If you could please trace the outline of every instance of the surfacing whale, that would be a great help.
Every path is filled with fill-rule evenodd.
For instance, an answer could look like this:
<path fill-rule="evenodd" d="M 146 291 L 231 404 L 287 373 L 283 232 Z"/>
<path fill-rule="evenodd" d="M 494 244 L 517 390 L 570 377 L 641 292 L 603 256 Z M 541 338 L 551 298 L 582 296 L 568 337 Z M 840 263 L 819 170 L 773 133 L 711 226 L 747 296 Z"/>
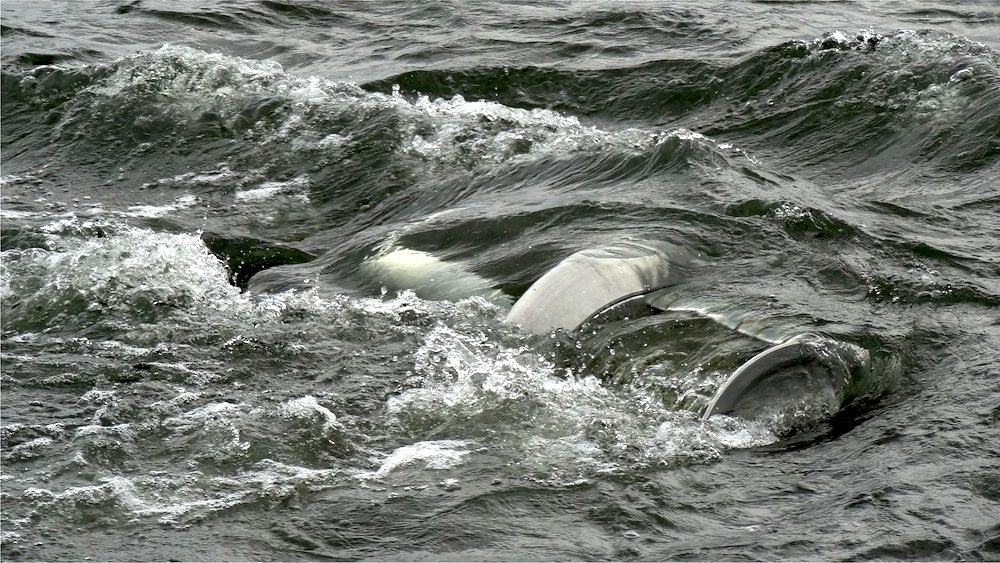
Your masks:
<path fill-rule="evenodd" d="M 739 367 L 715 393 L 701 417 L 704 421 L 716 414 L 734 415 L 752 418 L 756 411 L 767 407 L 776 394 L 783 393 L 793 396 L 805 389 L 828 396 L 830 415 L 839 408 L 853 373 L 870 368 L 871 360 L 868 351 L 856 345 L 839 341 L 813 333 L 801 333 L 764 350 Z"/>
<path fill-rule="evenodd" d="M 673 245 L 642 241 L 629 241 L 613 245 L 580 251 L 566 258 L 536 281 L 514 305 L 504 321 L 536 334 L 543 334 L 559 329 L 570 331 L 575 330 L 588 319 L 619 302 L 637 296 L 644 295 L 677 281 L 690 258 L 687 252 Z"/>
<path fill-rule="evenodd" d="M 669 243 L 631 240 L 597 248 L 582 250 L 564 259 L 532 284 L 507 313 L 504 322 L 535 334 L 546 334 L 556 330 L 573 331 L 590 321 L 618 308 L 636 305 L 651 310 L 666 310 L 656 297 L 658 292 L 682 279 L 694 259 L 689 252 Z M 836 411 L 840 406 L 853 374 L 871 365 L 868 352 L 861 347 L 812 333 L 803 333 L 773 344 L 736 369 L 715 393 L 702 415 L 703 420 L 722 414 L 751 417 L 763 406 L 803 391 L 814 391 L 827 397 L 830 411 Z M 361 268 L 382 281 L 391 280 L 393 286 L 414 289 L 418 296 L 434 299 L 457 299 L 478 295 L 502 304 L 507 298 L 485 278 L 423 252 L 393 246 L 383 249 Z"/>

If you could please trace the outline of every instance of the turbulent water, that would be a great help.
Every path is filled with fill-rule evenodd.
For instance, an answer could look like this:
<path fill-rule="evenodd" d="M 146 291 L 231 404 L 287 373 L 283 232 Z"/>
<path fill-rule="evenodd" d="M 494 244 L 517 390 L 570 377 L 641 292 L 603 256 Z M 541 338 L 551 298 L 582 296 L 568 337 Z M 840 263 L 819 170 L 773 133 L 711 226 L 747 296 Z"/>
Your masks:
<path fill-rule="evenodd" d="M 585 559 L 999 559 L 1000 547 L 1000 6 L 993 0 L 962 2 L 579 2 L 531 3 L 109 0 L 66 3 L 6 0 L 2 12 L 2 550 L 4 560 Z M 667 243 L 691 256 L 682 276 L 666 289 L 663 311 L 583 330 L 532 335 L 502 319 L 533 282 L 573 252 L 634 240 Z M 869 360 L 863 373 L 793 398 L 777 396 L 765 416 L 700 418 L 712 395 L 737 367 L 769 344 L 812 331 L 857 347 Z"/>

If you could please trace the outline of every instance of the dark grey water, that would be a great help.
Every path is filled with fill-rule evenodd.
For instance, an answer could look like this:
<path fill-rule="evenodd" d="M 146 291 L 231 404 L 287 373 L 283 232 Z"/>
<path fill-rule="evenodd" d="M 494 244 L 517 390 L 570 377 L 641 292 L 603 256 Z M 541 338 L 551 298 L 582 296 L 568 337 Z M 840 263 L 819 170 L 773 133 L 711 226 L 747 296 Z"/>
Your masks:
<path fill-rule="evenodd" d="M 1000 544 L 1000 4 L 981 2 L 562 2 L 549 4 L 269 1 L 3 2 L 2 17 L 2 556 L 8 560 L 577 559 L 998 559 Z M 665 242 L 692 255 L 692 265 L 663 298 L 666 311 L 584 331 L 531 335 L 501 320 L 534 280 L 576 251 L 635 239 Z M 870 368 L 832 396 L 822 391 L 770 416 L 699 418 L 716 389 L 747 359 L 770 343 L 804 331 L 818 332 L 864 350 Z"/>

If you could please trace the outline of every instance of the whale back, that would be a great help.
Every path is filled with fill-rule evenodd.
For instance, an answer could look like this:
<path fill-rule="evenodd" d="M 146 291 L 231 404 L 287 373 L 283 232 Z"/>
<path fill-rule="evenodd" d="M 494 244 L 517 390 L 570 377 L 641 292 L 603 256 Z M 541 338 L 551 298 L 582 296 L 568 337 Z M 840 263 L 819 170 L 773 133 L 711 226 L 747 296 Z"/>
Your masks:
<path fill-rule="evenodd" d="M 679 271 L 688 260 L 686 253 L 673 245 L 659 242 L 629 241 L 603 247 L 583 250 L 570 255 L 536 281 L 514 305 L 504 321 L 536 334 L 543 334 L 559 329 L 570 331 L 577 328 L 595 314 L 620 301 L 658 289 L 674 282 L 679 275 Z"/>
<path fill-rule="evenodd" d="M 827 390 L 831 403 L 827 407 L 831 412 L 838 409 L 853 375 L 870 367 L 870 358 L 867 351 L 853 344 L 838 341 L 811 333 L 803 333 L 764 350 L 749 360 L 734 372 L 716 392 L 702 415 L 705 420 L 716 414 L 736 414 L 742 416 L 749 416 L 762 405 L 774 403 L 778 399 L 791 400 L 796 393 L 803 391 L 815 395 L 820 388 Z"/>

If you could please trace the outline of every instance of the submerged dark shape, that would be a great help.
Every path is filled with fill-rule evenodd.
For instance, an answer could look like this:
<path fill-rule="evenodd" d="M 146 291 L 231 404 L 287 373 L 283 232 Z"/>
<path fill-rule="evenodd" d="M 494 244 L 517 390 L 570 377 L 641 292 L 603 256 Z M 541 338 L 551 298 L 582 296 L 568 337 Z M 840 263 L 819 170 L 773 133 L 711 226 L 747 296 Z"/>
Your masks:
<path fill-rule="evenodd" d="M 230 283 L 246 291 L 251 277 L 260 271 L 277 266 L 305 263 L 314 260 L 314 256 L 299 249 L 276 243 L 250 237 L 241 237 L 223 236 L 207 232 L 202 234 L 201 238 L 212 253 L 225 263 L 230 273 Z"/>

